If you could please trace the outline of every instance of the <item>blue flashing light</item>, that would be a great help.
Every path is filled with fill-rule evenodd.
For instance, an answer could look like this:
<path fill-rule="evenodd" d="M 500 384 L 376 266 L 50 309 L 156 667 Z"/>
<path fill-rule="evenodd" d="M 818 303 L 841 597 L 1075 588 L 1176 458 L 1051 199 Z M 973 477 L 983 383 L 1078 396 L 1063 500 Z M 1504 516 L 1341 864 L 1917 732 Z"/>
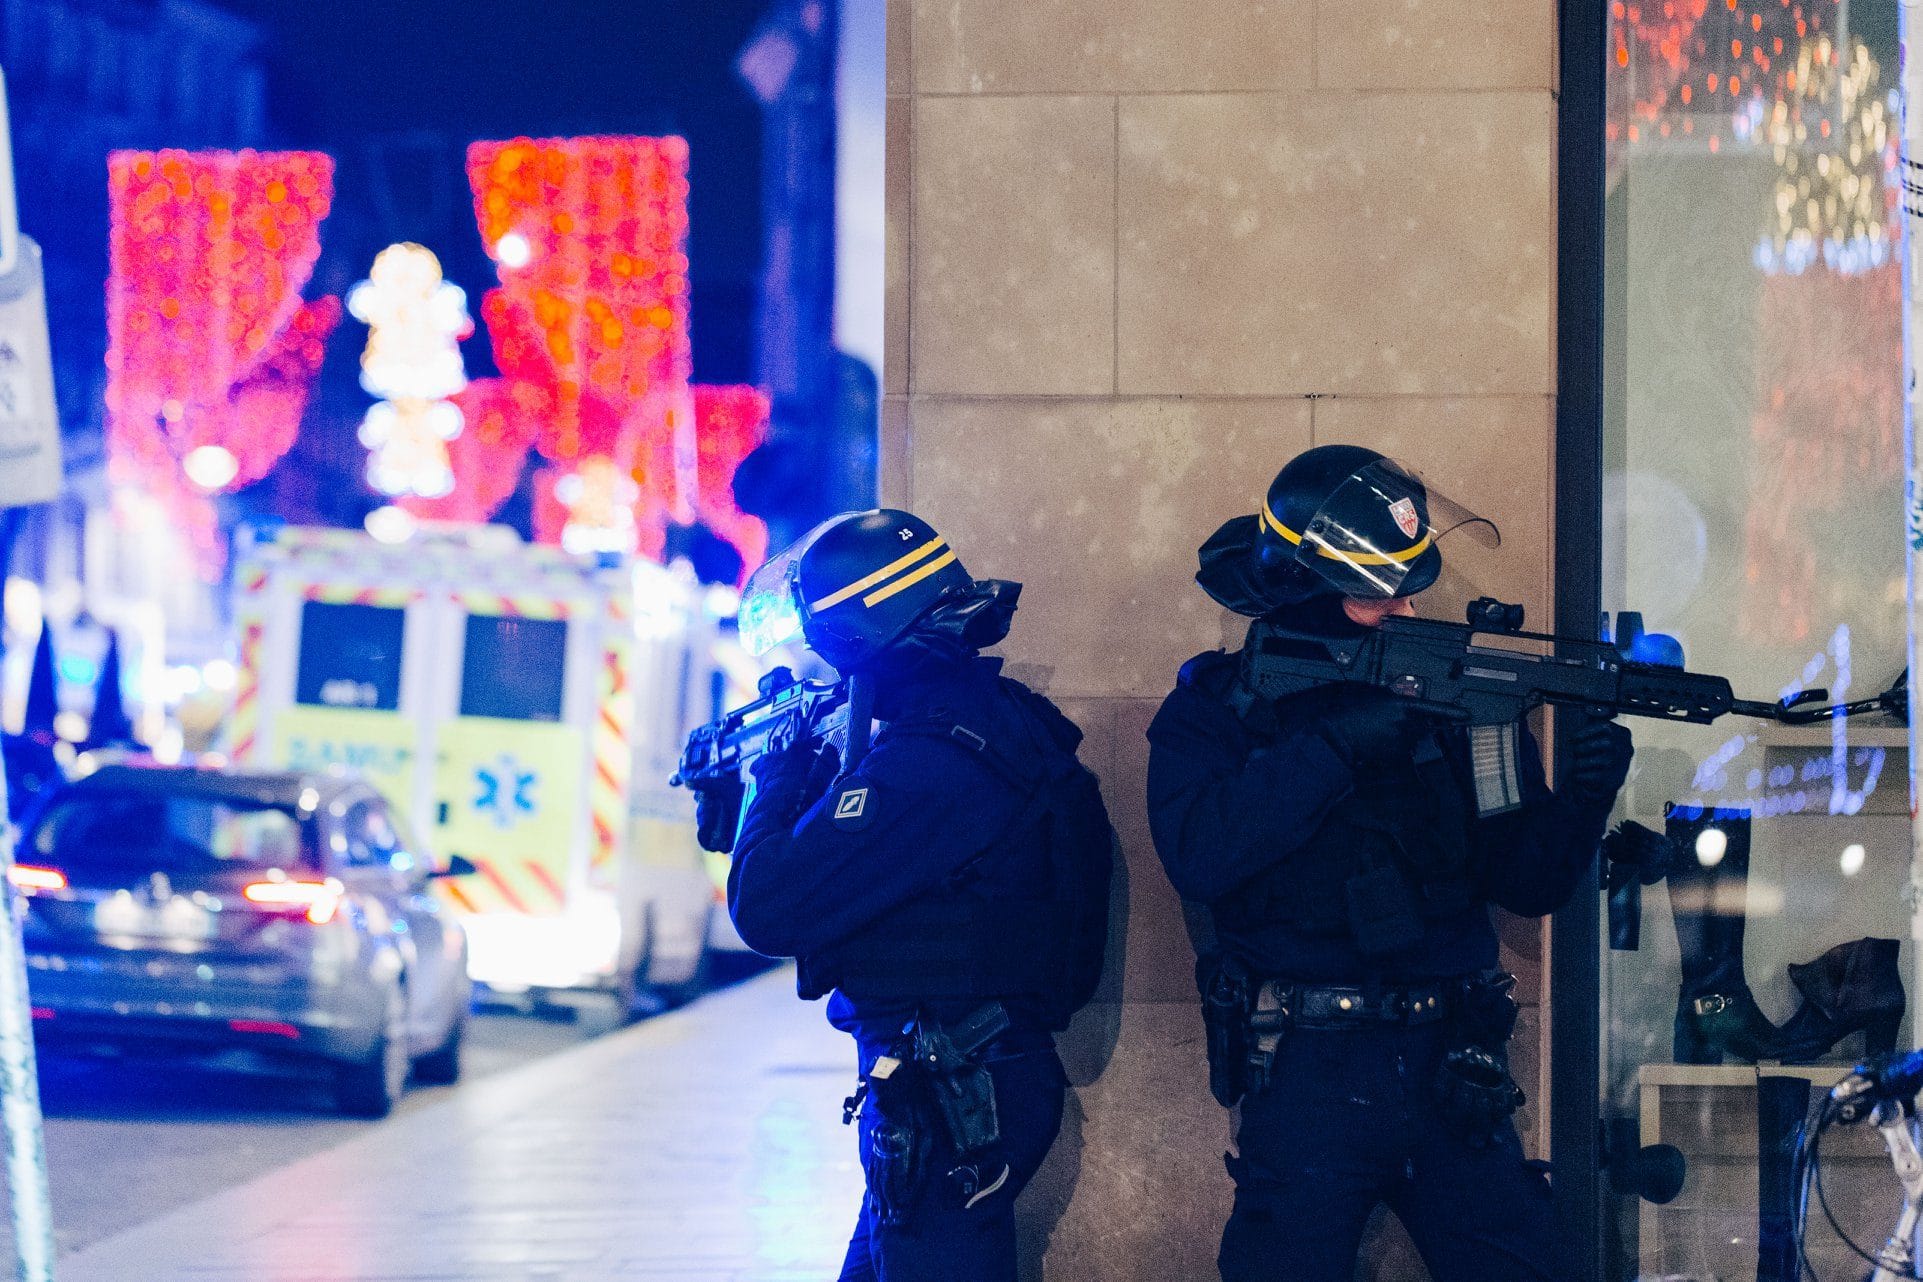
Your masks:
<path fill-rule="evenodd" d="M 68 654 L 60 657 L 57 662 L 57 669 L 61 680 L 72 685 L 90 685 L 98 679 L 100 668 L 96 661 L 82 655 Z"/>

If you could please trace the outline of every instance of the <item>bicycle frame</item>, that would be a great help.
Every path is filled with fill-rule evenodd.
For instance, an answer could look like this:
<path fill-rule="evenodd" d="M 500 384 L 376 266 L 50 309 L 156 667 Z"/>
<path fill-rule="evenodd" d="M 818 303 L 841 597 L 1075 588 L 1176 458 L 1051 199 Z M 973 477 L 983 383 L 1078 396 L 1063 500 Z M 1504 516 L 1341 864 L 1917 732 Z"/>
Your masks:
<path fill-rule="evenodd" d="M 1904 1191 L 1904 1201 L 1894 1230 L 1886 1243 L 1877 1253 L 1877 1266 L 1868 1282 L 1906 1282 L 1916 1276 L 1915 1238 L 1919 1220 L 1923 1215 L 1923 1153 L 1919 1149 L 1914 1122 L 1908 1109 L 1900 1103 L 1886 1101 L 1876 1105 L 1870 1119 L 1881 1134 Z"/>

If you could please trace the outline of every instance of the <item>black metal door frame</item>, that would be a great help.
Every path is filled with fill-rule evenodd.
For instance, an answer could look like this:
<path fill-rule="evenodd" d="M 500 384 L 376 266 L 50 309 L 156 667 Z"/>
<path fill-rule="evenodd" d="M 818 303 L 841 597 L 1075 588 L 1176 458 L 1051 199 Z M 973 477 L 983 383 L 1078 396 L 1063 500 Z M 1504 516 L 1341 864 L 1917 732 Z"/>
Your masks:
<path fill-rule="evenodd" d="M 1601 497 L 1603 454 L 1604 224 L 1607 7 L 1604 0 L 1560 0 L 1557 112 L 1558 288 L 1556 344 L 1554 606 L 1559 633 L 1589 638 L 1597 634 L 1601 607 Z M 1550 1147 L 1559 1222 L 1577 1266 L 1574 1282 L 1601 1282 L 1602 1190 L 1600 1175 L 1600 1011 L 1599 894 L 1579 890 L 1572 902 L 1552 919 L 1548 994 Z"/>

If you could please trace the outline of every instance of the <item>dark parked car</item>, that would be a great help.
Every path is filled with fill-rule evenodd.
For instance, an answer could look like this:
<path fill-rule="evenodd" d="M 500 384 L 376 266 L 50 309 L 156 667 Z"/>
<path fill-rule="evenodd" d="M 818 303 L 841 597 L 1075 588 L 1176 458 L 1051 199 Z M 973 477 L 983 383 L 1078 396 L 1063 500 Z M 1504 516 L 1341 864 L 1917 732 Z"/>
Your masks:
<path fill-rule="evenodd" d="M 377 1118 L 389 1112 L 409 1078 L 442 1084 L 456 1080 L 470 994 L 464 932 L 431 891 L 430 879 L 472 871 L 463 859 L 438 869 L 377 791 L 362 782 L 328 776 L 114 764 L 61 790 L 36 811 L 18 851 L 13 879 L 27 898 L 25 936 L 36 1030 L 50 1044 L 175 1053 L 245 1049 L 273 1059 L 319 1065 L 332 1074 L 341 1109 Z"/>

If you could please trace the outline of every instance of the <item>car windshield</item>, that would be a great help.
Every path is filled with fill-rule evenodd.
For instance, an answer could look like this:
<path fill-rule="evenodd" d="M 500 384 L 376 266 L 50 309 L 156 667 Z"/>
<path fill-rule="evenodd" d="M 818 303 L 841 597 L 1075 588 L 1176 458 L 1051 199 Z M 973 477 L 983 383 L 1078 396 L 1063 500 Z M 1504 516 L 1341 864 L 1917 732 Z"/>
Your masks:
<path fill-rule="evenodd" d="M 298 868 L 309 861 L 302 844 L 300 821 L 292 810 L 206 795 L 95 791 L 76 794 L 54 805 L 37 826 L 30 844 L 32 858 L 69 871 L 123 869 L 193 875 L 233 868 Z"/>

